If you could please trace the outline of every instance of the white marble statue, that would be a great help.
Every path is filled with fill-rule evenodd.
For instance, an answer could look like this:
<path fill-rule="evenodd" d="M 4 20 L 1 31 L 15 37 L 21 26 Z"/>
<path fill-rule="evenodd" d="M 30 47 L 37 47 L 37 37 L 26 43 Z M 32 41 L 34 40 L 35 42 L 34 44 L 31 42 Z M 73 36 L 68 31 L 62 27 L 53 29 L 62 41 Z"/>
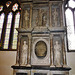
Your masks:
<path fill-rule="evenodd" d="M 26 41 L 24 41 L 23 44 L 21 54 L 21 66 L 26 65 L 27 65 L 27 56 L 28 44 L 27 46 Z"/>
<path fill-rule="evenodd" d="M 57 67 L 61 67 L 61 45 L 57 42 L 59 41 L 56 41 L 54 47 L 54 58 L 55 66 Z"/>

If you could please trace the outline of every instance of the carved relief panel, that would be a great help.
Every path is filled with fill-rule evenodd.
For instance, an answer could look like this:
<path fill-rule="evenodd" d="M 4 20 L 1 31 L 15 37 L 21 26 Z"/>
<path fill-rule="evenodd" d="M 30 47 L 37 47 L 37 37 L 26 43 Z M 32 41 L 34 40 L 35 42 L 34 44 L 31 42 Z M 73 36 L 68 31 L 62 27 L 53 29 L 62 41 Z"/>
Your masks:
<path fill-rule="evenodd" d="M 30 16 L 30 9 L 24 9 L 23 12 L 23 28 L 29 28 L 29 24 Z"/>
<path fill-rule="evenodd" d="M 37 8 L 33 8 L 33 24 L 32 22 L 33 26 L 33 27 L 38 26 L 43 26 L 41 27 L 45 26 L 43 27 L 49 26 L 49 8 L 47 7 L 39 7 L 41 8 L 35 7 Z"/>
<path fill-rule="evenodd" d="M 50 23 L 51 21 L 50 25 L 53 27 L 61 27 L 62 23 L 62 6 L 61 2 L 50 2 Z"/>
<path fill-rule="evenodd" d="M 31 24 L 32 12 L 32 4 L 22 4 L 21 7 L 22 7 L 21 16 L 21 27 L 25 29 L 31 28 Z"/>

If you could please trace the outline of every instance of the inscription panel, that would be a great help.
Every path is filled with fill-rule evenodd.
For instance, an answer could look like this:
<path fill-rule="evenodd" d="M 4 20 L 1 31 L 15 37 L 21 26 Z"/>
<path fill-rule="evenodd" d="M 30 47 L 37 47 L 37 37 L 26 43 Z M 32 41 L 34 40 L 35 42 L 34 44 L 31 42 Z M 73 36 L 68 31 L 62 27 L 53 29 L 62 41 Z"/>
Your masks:
<path fill-rule="evenodd" d="M 27 75 L 27 73 L 16 73 L 16 75 Z"/>
<path fill-rule="evenodd" d="M 55 75 L 66 75 L 64 74 L 52 74 Z"/>
<path fill-rule="evenodd" d="M 35 53 L 38 58 L 44 58 L 46 56 L 47 52 L 47 47 L 45 42 L 41 41 L 37 42 L 37 43 L 35 47 Z"/>
<path fill-rule="evenodd" d="M 48 74 L 42 73 L 34 73 L 34 75 L 46 75 Z"/>

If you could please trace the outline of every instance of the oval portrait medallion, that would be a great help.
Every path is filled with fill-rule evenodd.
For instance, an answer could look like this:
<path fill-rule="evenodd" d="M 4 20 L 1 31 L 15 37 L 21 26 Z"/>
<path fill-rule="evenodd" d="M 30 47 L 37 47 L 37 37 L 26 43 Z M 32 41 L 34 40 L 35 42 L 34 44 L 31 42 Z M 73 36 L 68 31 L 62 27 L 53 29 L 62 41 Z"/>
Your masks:
<path fill-rule="evenodd" d="M 47 52 L 47 46 L 45 42 L 44 41 L 40 41 L 36 43 L 35 48 L 35 53 L 38 58 L 44 58 L 46 56 Z"/>

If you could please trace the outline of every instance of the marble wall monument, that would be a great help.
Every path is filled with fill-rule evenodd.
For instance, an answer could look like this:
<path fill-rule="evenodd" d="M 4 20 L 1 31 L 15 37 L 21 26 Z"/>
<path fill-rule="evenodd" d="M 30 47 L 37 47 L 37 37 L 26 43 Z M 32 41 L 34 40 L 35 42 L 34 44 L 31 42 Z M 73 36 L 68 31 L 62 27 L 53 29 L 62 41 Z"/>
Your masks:
<path fill-rule="evenodd" d="M 12 66 L 12 67 L 14 71 L 13 75 L 69 75 L 69 71 L 71 68 L 67 66 L 66 53 L 66 35 L 66 29 L 64 21 L 64 4 L 65 0 L 47 0 L 20 0 L 21 2 L 21 15 L 19 28 L 17 28 L 18 34 L 18 42 L 17 49 L 16 60 L 16 64 Z"/>

